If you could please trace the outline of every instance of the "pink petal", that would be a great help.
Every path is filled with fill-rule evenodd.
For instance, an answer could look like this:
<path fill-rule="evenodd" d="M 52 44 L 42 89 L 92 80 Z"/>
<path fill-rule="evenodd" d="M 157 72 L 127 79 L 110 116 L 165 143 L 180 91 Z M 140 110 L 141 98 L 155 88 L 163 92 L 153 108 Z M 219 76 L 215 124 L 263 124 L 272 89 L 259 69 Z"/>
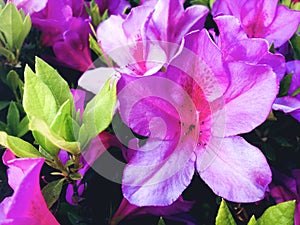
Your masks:
<path fill-rule="evenodd" d="M 207 149 L 207 151 L 212 151 L 211 153 L 214 157 L 214 159 L 209 167 L 203 171 L 199 171 L 201 177 L 216 194 L 230 201 L 239 202 L 254 202 L 263 199 L 264 195 L 269 183 L 271 182 L 271 171 L 263 154 L 255 147 L 249 144 L 241 137 L 235 136 L 236 137 L 225 138 L 222 140 L 222 144 L 214 149 Z M 196 166 L 198 171 L 202 160 L 202 153 L 198 153 L 197 157 Z"/>
<path fill-rule="evenodd" d="M 286 6 L 280 5 L 279 7 L 278 5 L 276 16 L 273 21 L 271 25 L 267 28 L 265 33 L 262 37 L 266 38 L 269 42 L 270 44 L 273 43 L 275 47 L 279 47 L 282 45 L 292 37 L 295 32 L 296 32 L 300 22 L 300 12 L 288 9 Z M 273 1 L 272 4 L 274 4 Z"/>
<path fill-rule="evenodd" d="M 277 93 L 278 89 L 278 85 L 276 77 L 269 67 L 265 66 L 257 66 L 240 63 L 229 63 L 228 68 L 231 74 L 231 84 L 224 96 L 226 116 L 226 126 L 225 135 L 228 136 L 249 132 L 262 123 L 268 116 Z"/>
<path fill-rule="evenodd" d="M 48 209 L 40 189 L 39 178 L 40 170 L 45 160 L 41 158 L 33 159 L 17 159 L 7 150 L 4 154 L 3 159 L 4 163 L 9 167 L 8 172 L 8 180 L 14 179 L 14 194 L 10 197 L 7 198 L 0 204 L 6 219 L 13 219 L 17 218 L 32 219 L 38 220 L 40 225 L 52 225 L 59 224 L 51 213 Z"/>

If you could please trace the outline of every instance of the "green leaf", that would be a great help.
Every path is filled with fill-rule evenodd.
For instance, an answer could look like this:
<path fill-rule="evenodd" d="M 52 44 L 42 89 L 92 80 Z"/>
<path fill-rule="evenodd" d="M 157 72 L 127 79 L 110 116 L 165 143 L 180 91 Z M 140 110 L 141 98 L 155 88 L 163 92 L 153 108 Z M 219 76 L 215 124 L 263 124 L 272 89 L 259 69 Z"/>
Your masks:
<path fill-rule="evenodd" d="M 24 109 L 28 116 L 30 121 L 31 117 L 36 117 L 40 119 L 45 121 L 49 126 L 55 117 L 58 110 L 57 104 L 55 99 L 51 91 L 47 86 L 39 77 L 35 75 L 31 69 L 27 65 L 24 72 L 25 76 L 24 92 L 23 103 Z"/>
<path fill-rule="evenodd" d="M 42 193 L 49 209 L 50 209 L 59 198 L 61 193 L 64 180 L 64 177 L 63 179 L 57 180 L 54 181 L 49 183 L 42 189 Z"/>
<path fill-rule="evenodd" d="M 97 56 L 102 57 L 103 54 L 101 49 L 98 43 L 93 37 L 90 33 L 89 38 L 89 45 L 92 51 L 93 50 L 97 55 Z"/>
<path fill-rule="evenodd" d="M 71 173 L 70 176 L 71 179 L 76 181 L 82 179 L 83 178 L 81 174 L 79 173 Z"/>
<path fill-rule="evenodd" d="M 248 225 L 256 225 L 257 223 L 257 222 L 254 215 L 253 215 L 250 220 L 249 219 Z"/>
<path fill-rule="evenodd" d="M 19 80 L 19 75 L 15 72 L 17 71 L 11 70 L 7 75 L 6 80 L 7 84 L 11 89 L 12 91 L 16 91 L 19 85 L 20 79 Z"/>
<path fill-rule="evenodd" d="M 1 46 L 0 47 L 0 54 L 4 56 L 6 56 L 4 57 L 10 61 L 13 61 L 15 58 L 15 56 L 13 52 Z"/>
<path fill-rule="evenodd" d="M 84 132 L 88 132 L 88 142 L 98 135 L 102 131 L 111 123 L 115 108 L 116 98 L 116 82 L 114 81 L 111 88 L 110 83 L 110 79 L 108 79 L 106 83 L 102 89 L 87 105 L 83 113 L 82 120 L 83 127 L 81 127 L 80 135 L 85 136 Z M 80 136 L 78 140 L 83 140 Z"/>
<path fill-rule="evenodd" d="M 280 85 L 280 87 L 278 97 L 282 97 L 288 95 L 288 93 L 292 79 L 293 74 L 291 73 L 287 75 L 281 80 Z"/>
<path fill-rule="evenodd" d="M 0 101 L 0 111 L 4 109 L 8 106 L 9 106 L 10 102 L 8 101 Z"/>
<path fill-rule="evenodd" d="M 69 142 L 65 140 L 50 129 L 50 128 L 43 120 L 34 117 L 30 119 L 29 124 L 29 129 L 37 132 L 44 137 L 52 144 L 58 148 L 57 151 L 53 152 L 48 152 L 57 156 L 59 149 L 63 149 L 73 154 L 79 154 L 80 152 L 80 146 L 79 142 Z"/>
<path fill-rule="evenodd" d="M 226 204 L 226 203 L 224 199 L 222 199 L 221 205 L 220 205 L 216 219 L 216 225 L 236 225 L 236 224 L 233 217 L 232 216 L 230 211 Z"/>
<path fill-rule="evenodd" d="M 4 132 L 0 131 L 0 145 L 10 149 L 16 156 L 26 158 L 36 158 L 43 157 L 43 155 L 33 146 L 29 143 L 17 137 L 11 136 Z"/>
<path fill-rule="evenodd" d="M 57 106 L 57 108 L 60 108 L 68 99 L 70 102 L 70 106 L 74 106 L 74 101 L 67 82 L 63 79 L 55 69 L 41 59 L 37 57 L 36 58 L 36 75 L 47 87 L 51 92 L 56 102 Z"/>
<path fill-rule="evenodd" d="M 294 216 L 295 206 L 295 201 L 288 201 L 276 205 L 274 206 L 269 207 L 257 221 L 257 225 L 272 225 L 276 224 L 293 225 L 294 223 Z"/>
<path fill-rule="evenodd" d="M 25 39 L 29 33 L 31 29 L 32 24 L 31 19 L 29 15 L 27 15 L 24 19 L 22 18 L 23 19 L 22 28 L 18 38 L 15 44 L 16 48 L 17 49 L 21 49 Z"/>
<path fill-rule="evenodd" d="M 291 94 L 293 95 L 290 95 L 294 97 L 300 93 L 300 87 L 299 87 Z"/>
<path fill-rule="evenodd" d="M 50 129 L 56 132 L 59 136 L 68 141 L 73 141 L 75 140 L 74 135 L 74 131 L 73 126 L 72 119 L 70 115 L 70 102 L 68 99 L 60 108 L 57 113 L 55 118 L 50 126 Z"/>
<path fill-rule="evenodd" d="M 10 51 L 11 50 L 15 50 L 16 48 L 16 44 L 14 44 L 18 42 L 18 39 L 23 27 L 22 26 L 23 23 L 21 15 L 18 10 L 14 4 L 10 2 L 4 8 L 0 14 L 0 21 L 1 21 L 0 25 L 0 29 L 4 34 Z"/>
<path fill-rule="evenodd" d="M 159 225 L 165 225 L 165 223 L 162 217 L 160 217 L 158 224 Z"/>
<path fill-rule="evenodd" d="M 29 122 L 28 118 L 26 115 L 20 122 L 17 127 L 17 131 L 18 131 L 16 136 L 21 137 L 26 134 L 29 130 L 28 126 Z"/>
<path fill-rule="evenodd" d="M 18 109 L 16 103 L 12 101 L 9 106 L 9 107 L 7 115 L 7 132 L 12 135 L 15 136 L 17 136 L 18 132 L 18 127 L 20 119 L 20 114 Z"/>
<path fill-rule="evenodd" d="M 291 39 L 290 42 L 293 49 L 293 55 L 295 60 L 300 60 L 300 35 L 295 34 Z M 300 6 L 300 3 L 299 4 Z"/>

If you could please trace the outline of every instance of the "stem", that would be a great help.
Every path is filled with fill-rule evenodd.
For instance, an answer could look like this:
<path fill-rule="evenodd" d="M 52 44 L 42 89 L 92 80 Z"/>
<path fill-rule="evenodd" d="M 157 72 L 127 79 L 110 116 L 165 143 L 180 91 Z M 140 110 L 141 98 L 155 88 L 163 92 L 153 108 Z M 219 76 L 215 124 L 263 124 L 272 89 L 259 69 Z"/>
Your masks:
<path fill-rule="evenodd" d="M 80 169 L 80 158 L 81 154 L 75 154 L 73 155 L 74 163 L 74 170 L 76 171 Z"/>
<path fill-rule="evenodd" d="M 69 173 L 65 167 L 64 166 L 60 159 L 59 160 L 58 156 L 54 156 L 54 162 L 58 170 L 60 170 L 62 172 L 63 176 L 65 176 L 67 179 L 68 181 Z"/>

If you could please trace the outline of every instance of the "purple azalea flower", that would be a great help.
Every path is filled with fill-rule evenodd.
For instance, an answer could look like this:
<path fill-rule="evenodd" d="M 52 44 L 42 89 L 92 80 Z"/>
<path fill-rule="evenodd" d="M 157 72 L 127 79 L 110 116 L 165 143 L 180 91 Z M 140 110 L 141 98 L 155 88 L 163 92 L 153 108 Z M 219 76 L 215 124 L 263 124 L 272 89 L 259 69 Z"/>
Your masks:
<path fill-rule="evenodd" d="M 93 67 L 93 65 L 90 53 L 89 42 L 89 37 L 90 31 L 88 15 L 84 7 L 84 1 L 80 0 L 65 0 L 61 1 L 51 0 L 47 0 L 45 3 L 43 0 L 44 5 L 39 7 L 39 11 L 31 9 L 32 5 L 38 5 L 32 1 L 26 1 L 26 4 L 18 4 L 18 7 L 23 9 L 25 11 L 32 12 L 31 17 L 33 25 L 42 31 L 42 41 L 43 45 L 53 47 L 53 51 L 56 58 L 51 60 L 58 63 L 80 71 L 86 71 L 89 67 Z"/>
<path fill-rule="evenodd" d="M 184 39 L 184 45 L 181 51 L 170 63 L 165 72 L 160 71 L 150 76 L 144 76 L 140 77 L 123 74 L 118 82 L 118 94 L 120 114 L 123 120 L 135 133 L 148 137 L 145 144 L 141 146 L 137 139 L 133 139 L 129 142 L 128 149 L 125 153 L 128 163 L 124 169 L 122 187 L 124 197 L 132 204 L 139 206 L 165 206 L 173 203 L 190 183 L 195 169 L 216 194 L 231 201 L 240 202 L 254 202 L 264 198 L 265 191 L 271 180 L 271 171 L 263 154 L 256 148 L 237 135 L 250 131 L 266 120 L 278 90 L 278 82 L 276 76 L 271 67 L 266 64 L 252 63 L 240 59 L 245 58 L 246 51 L 236 60 L 224 60 L 224 55 L 234 51 L 235 46 L 226 45 L 227 52 L 223 53 L 211 39 L 206 30 L 191 32 Z M 101 86 L 95 82 L 96 78 L 89 76 L 90 80 L 83 78 L 80 85 L 84 87 Z M 245 49 L 251 49 L 256 43 L 249 41 L 244 44 Z M 250 50 L 249 56 L 254 57 Z"/>
<path fill-rule="evenodd" d="M 120 15 L 116 16 L 112 16 L 98 26 L 97 31 L 97 37 L 101 48 L 107 54 L 118 64 L 122 71 L 137 75 L 148 75 L 156 72 L 175 55 L 178 49 L 184 35 L 191 31 L 198 29 L 202 29 L 209 9 L 203 6 L 194 6 L 184 9 L 183 4 L 180 0 L 158 0 L 154 7 L 144 6 L 144 5 L 133 8 L 126 18 Z"/>
<path fill-rule="evenodd" d="M 40 189 L 39 176 L 41 168 L 44 162 L 44 158 L 16 158 L 10 150 L 6 150 L 3 156 L 3 162 L 8 168 L 7 172 L 9 185 L 15 190 L 11 197 L 7 197 L 0 205 L 0 224 L 11 225 L 59 225 L 55 218 L 48 209 Z"/>
<path fill-rule="evenodd" d="M 130 6 L 129 2 L 125 0 L 95 0 L 95 1 L 97 4 L 98 5 L 100 14 L 103 15 L 106 10 L 108 10 L 109 15 L 114 15 L 123 14 L 127 7 L 128 9 Z"/>
<path fill-rule="evenodd" d="M 238 19 L 232 16 L 219 16 L 214 19 L 217 24 L 220 33 L 218 37 L 218 44 L 222 52 L 223 56 L 223 60 L 227 62 L 234 61 L 239 61 L 253 64 L 257 65 L 262 64 L 266 64 L 272 67 L 273 71 L 277 74 L 278 81 L 282 79 L 284 75 L 285 71 L 285 58 L 280 54 L 273 54 L 269 52 L 269 48 L 268 43 L 265 39 L 257 38 L 248 38 L 240 23 Z"/>
<path fill-rule="evenodd" d="M 291 175 L 289 176 L 286 175 L 276 170 L 272 169 L 273 177 L 272 183 L 270 185 L 270 194 L 274 199 L 276 203 L 279 203 L 291 200 L 296 200 L 296 207 L 294 219 L 295 224 L 293 225 L 300 225 L 300 171 L 299 169 L 295 169 L 291 171 Z"/>
<path fill-rule="evenodd" d="M 295 95 L 294 94 L 295 91 L 300 88 L 300 60 L 293 60 L 295 61 L 290 61 L 286 63 L 286 72 L 287 74 L 291 73 L 293 74 L 291 84 L 288 92 L 288 96 L 281 97 L 276 99 L 273 105 L 273 109 L 282 111 L 286 113 L 288 113 L 300 122 L 300 93 L 299 93 Z"/>
<path fill-rule="evenodd" d="M 214 16 L 221 15 L 232 15 L 238 18 L 241 22 L 243 28 L 247 34 L 249 38 L 255 37 L 264 38 L 268 41 L 270 46 L 273 42 L 276 48 L 279 47 L 289 40 L 296 31 L 299 25 L 300 21 L 300 12 L 298 11 L 288 9 L 285 5 L 277 5 L 278 1 L 268 0 L 242 0 L 238 1 L 226 0 L 216 0 L 214 4 L 212 9 L 212 13 Z"/>
<path fill-rule="evenodd" d="M 163 216 L 164 218 L 175 219 L 176 215 L 174 214 L 179 214 L 181 213 L 190 211 L 194 203 L 195 202 L 184 200 L 181 195 L 175 202 L 168 206 L 152 207 L 151 206 L 139 207 L 130 203 L 127 199 L 123 198 L 122 202 L 121 202 L 119 207 L 113 216 L 111 220 L 110 225 L 114 225 L 121 221 L 122 220 L 135 217 L 139 215 L 143 215 L 150 214 L 156 216 Z M 193 225 L 193 223 L 186 223 L 189 225 Z M 186 221 L 184 222 L 188 222 L 190 221 Z"/>

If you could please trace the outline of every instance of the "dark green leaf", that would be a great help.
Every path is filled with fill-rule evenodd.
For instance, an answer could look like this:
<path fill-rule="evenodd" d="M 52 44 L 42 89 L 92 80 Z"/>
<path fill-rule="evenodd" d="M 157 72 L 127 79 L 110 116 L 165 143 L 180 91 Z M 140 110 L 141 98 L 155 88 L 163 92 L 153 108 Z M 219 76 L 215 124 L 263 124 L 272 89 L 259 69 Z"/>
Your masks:
<path fill-rule="evenodd" d="M 291 73 L 287 75 L 281 80 L 280 85 L 280 87 L 278 97 L 282 97 L 288 95 L 288 93 L 292 79 L 293 74 Z"/>
<path fill-rule="evenodd" d="M 17 136 L 18 132 L 18 127 L 20 119 L 20 116 L 19 111 L 15 103 L 16 102 L 11 102 L 9 106 L 7 117 L 7 129 L 8 133 L 14 136 Z"/>
<path fill-rule="evenodd" d="M 61 179 L 49 183 L 42 189 L 42 193 L 44 197 L 48 207 L 50 209 L 53 205 L 59 198 L 61 193 L 64 180 L 65 179 Z"/>
<path fill-rule="evenodd" d="M 81 174 L 77 173 L 71 173 L 70 176 L 71 179 L 76 181 L 82 179 L 83 178 Z"/>
<path fill-rule="evenodd" d="M 294 58 L 296 60 L 300 60 L 300 35 L 295 34 L 290 41 L 291 45 L 292 45 Z M 300 8 L 300 3 L 298 3 L 298 4 Z"/>
<path fill-rule="evenodd" d="M 17 132 L 18 130 L 17 135 L 19 137 L 21 137 L 26 134 L 29 130 L 28 125 L 29 121 L 27 116 L 25 116 L 20 122 L 17 127 Z"/>
<path fill-rule="evenodd" d="M 159 225 L 165 225 L 165 223 L 162 217 L 160 217 L 158 224 Z"/>
<path fill-rule="evenodd" d="M 0 101 L 0 111 L 4 109 L 8 106 L 9 106 L 10 102 L 8 101 Z"/>

